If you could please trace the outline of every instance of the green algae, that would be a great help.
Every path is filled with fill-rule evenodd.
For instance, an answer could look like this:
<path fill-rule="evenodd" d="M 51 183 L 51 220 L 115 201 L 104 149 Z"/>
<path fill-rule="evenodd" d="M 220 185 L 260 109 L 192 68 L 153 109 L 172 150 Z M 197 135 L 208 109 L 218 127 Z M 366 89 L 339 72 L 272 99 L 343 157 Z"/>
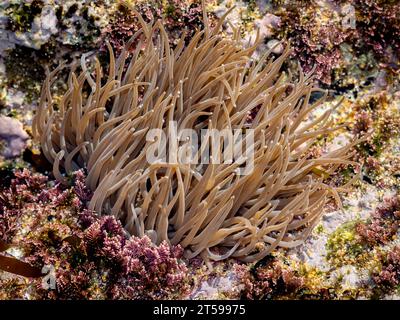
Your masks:
<path fill-rule="evenodd" d="M 360 238 L 356 232 L 356 225 L 361 221 L 356 220 L 345 223 L 336 229 L 333 233 L 329 235 L 326 245 L 327 255 L 326 257 L 330 264 L 336 267 L 342 266 L 346 264 L 355 265 L 355 264 L 362 265 L 365 258 L 366 252 L 366 246 L 362 243 Z"/>
<path fill-rule="evenodd" d="M 8 23 L 8 27 L 11 31 L 18 32 L 23 32 L 30 31 L 32 23 L 33 23 L 34 19 L 37 15 L 41 13 L 43 5 L 42 1 L 35 0 L 30 3 L 26 3 L 20 4 L 18 3 L 12 4 L 7 8 L 6 12 L 9 19 Z"/>
<path fill-rule="evenodd" d="M 7 82 L 9 86 L 23 91 L 26 95 L 27 102 L 32 102 L 38 98 L 41 84 L 45 77 L 45 73 L 43 67 L 37 59 L 33 59 L 36 53 L 35 50 L 20 46 L 16 46 L 16 48 L 10 51 L 4 60 Z"/>

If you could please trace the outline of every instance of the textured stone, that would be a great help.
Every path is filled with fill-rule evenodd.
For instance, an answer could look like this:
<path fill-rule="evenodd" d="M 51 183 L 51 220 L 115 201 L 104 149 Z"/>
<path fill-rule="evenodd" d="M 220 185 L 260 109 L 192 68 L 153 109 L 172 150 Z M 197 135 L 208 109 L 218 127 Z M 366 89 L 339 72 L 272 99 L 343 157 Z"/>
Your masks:
<path fill-rule="evenodd" d="M 0 145 L 1 143 L 0 152 L 0 156 L 7 158 L 12 158 L 18 156 L 25 149 L 27 140 L 28 140 L 29 136 L 24 130 L 21 122 L 16 119 L 4 116 L 0 116 Z"/>

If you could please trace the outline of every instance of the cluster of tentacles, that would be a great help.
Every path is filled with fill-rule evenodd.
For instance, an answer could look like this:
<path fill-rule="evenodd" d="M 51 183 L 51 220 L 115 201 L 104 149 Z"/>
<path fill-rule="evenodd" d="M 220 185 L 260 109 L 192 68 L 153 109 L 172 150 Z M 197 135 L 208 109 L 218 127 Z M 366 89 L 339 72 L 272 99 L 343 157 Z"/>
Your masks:
<path fill-rule="evenodd" d="M 60 100 L 53 99 L 51 89 L 60 70 L 68 66 L 63 64 L 49 74 L 44 83 L 39 106 L 33 122 L 33 135 L 40 142 L 43 153 L 54 165 L 54 174 L 61 182 L 66 179 L 64 174 L 82 168 L 87 168 L 87 184 L 94 192 L 89 207 L 100 214 L 110 214 L 119 218 L 129 233 L 138 236 L 149 235 L 156 244 L 164 240 L 172 244 L 180 244 L 185 248 L 187 259 L 199 255 L 215 260 L 233 257 L 249 262 L 261 259 L 278 247 L 290 248 L 301 244 L 321 217 L 324 205 L 331 195 L 337 198 L 337 192 L 323 182 L 323 176 L 331 174 L 342 164 L 348 164 L 350 144 L 315 159 L 305 155 L 318 137 L 331 131 L 330 110 L 321 116 L 312 118 L 310 114 L 324 99 L 311 104 L 310 97 L 320 89 L 313 88 L 313 75 L 301 73 L 296 80 L 280 69 L 289 55 L 289 47 L 276 59 L 271 58 L 269 52 L 256 61 L 252 57 L 260 41 L 258 37 L 253 45 L 244 45 L 237 29 L 231 37 L 222 36 L 221 29 L 224 17 L 214 29 L 210 27 L 204 14 L 205 28 L 197 32 L 186 46 L 184 32 L 179 43 L 172 49 L 161 21 L 147 23 L 138 15 L 142 27 L 126 45 L 120 56 L 115 58 L 110 44 L 108 74 L 104 76 L 102 67 L 97 59 L 83 56 L 78 67 L 73 67 L 68 80 L 68 88 Z M 189 128 L 199 132 L 203 129 L 252 129 L 254 133 L 254 168 L 250 174 L 243 175 L 237 174 L 237 169 L 243 166 L 243 162 L 194 164 L 177 162 L 147 162 L 146 153 L 155 143 L 146 138 L 150 129 L 157 128 L 168 134 L 170 121 L 176 121 L 179 130 Z M 134 42 L 136 48 L 132 54 L 129 49 Z M 224 144 L 220 143 L 219 152 L 224 153 Z M 178 148 L 183 147 L 184 141 L 178 141 Z"/>

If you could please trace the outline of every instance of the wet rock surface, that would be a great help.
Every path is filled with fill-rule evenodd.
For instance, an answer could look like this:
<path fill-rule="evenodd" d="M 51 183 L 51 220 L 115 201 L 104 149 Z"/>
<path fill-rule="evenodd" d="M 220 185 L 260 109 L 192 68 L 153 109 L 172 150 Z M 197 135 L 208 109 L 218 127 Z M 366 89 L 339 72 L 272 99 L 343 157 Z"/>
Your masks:
<path fill-rule="evenodd" d="M 23 128 L 22 123 L 16 119 L 9 117 L 4 116 L 0 116 L 0 156 L 1 156 L 7 159 L 19 156 L 23 151 L 29 138 L 29 136 Z"/>

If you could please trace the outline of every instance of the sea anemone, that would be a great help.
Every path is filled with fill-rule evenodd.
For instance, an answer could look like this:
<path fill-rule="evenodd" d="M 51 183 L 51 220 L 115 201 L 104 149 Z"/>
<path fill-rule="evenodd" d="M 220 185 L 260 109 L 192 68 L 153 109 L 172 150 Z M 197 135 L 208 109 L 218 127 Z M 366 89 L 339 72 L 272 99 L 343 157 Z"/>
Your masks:
<path fill-rule="evenodd" d="M 126 44 L 120 55 L 115 59 L 112 47 L 108 44 L 110 60 L 106 78 L 97 57 L 88 67 L 88 55 L 82 55 L 79 73 L 76 65 L 72 67 L 68 81 L 68 88 L 59 102 L 52 98 L 51 88 L 64 64 L 48 74 L 43 86 L 39 106 L 33 122 L 33 135 L 40 143 L 44 155 L 52 163 L 55 177 L 62 182 L 68 182 L 62 172 L 69 173 L 84 167 L 88 172 L 86 183 L 94 193 L 88 208 L 100 214 L 110 214 L 120 219 L 125 229 L 132 235 L 142 237 L 147 235 L 156 243 L 180 244 L 185 250 L 185 257 L 190 258 L 200 255 L 215 261 L 232 257 L 248 262 L 260 260 L 278 247 L 291 248 L 303 242 L 321 217 L 324 205 L 331 195 L 338 199 L 337 191 L 323 181 L 341 165 L 351 164 L 349 150 L 355 142 L 315 158 L 305 157 L 309 148 L 320 136 L 333 131 L 329 110 L 319 116 L 311 117 L 312 112 L 326 97 L 312 103 L 313 94 L 321 90 L 313 87 L 314 75 L 301 72 L 297 80 L 280 69 L 290 53 L 289 46 L 277 59 L 272 59 L 268 51 L 257 62 L 251 57 L 262 40 L 258 36 L 254 44 L 245 46 L 237 29 L 230 38 L 222 36 L 221 27 L 229 10 L 215 27 L 211 28 L 204 11 L 204 29 L 198 31 L 186 45 L 185 32 L 173 50 L 161 20 L 148 23 L 135 11 L 142 26 Z M 249 146 L 242 140 L 232 143 L 234 148 L 252 149 L 253 169 L 245 174 L 238 174 L 238 169 L 243 169 L 248 157 L 242 157 L 231 162 L 194 164 L 178 161 L 149 163 L 145 155 L 153 149 L 158 139 L 147 139 L 151 129 L 158 129 L 167 136 L 167 145 L 175 145 L 178 153 L 185 151 L 187 140 L 178 135 L 177 140 L 172 139 L 170 121 L 176 121 L 178 132 L 189 128 L 199 135 L 202 129 L 253 131 L 254 143 Z M 213 157 L 223 154 L 227 147 L 226 143 L 220 143 Z M 135 51 L 129 50 L 135 43 Z"/>

